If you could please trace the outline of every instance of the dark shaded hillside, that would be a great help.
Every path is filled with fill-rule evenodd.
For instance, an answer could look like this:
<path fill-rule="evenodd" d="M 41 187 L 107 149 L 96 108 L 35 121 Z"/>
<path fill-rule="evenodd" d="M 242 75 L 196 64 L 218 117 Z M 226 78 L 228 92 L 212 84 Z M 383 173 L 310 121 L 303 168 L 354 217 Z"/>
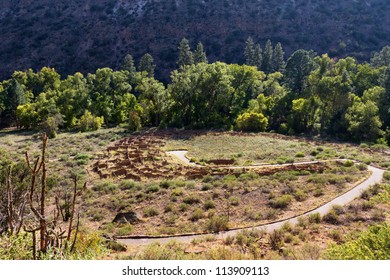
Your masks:
<path fill-rule="evenodd" d="M 88 72 L 103 66 L 118 67 L 126 54 L 131 53 L 137 60 L 146 52 L 150 52 L 156 60 L 158 76 L 167 76 L 168 71 L 176 66 L 177 46 L 182 37 L 189 38 L 193 46 L 199 41 L 203 41 L 210 60 L 222 60 L 228 62 L 242 62 L 244 43 L 247 37 L 251 36 L 263 46 L 266 40 L 280 41 L 288 54 L 299 48 L 313 49 L 318 52 L 329 52 L 331 56 L 353 55 L 360 59 L 367 59 L 373 50 L 377 50 L 390 43 L 390 0 L 283 0 L 279 1 L 269 0 L 120 0 L 16 0 L 1 0 L 0 5 L 0 78 L 5 78 L 16 69 L 37 68 L 44 66 L 55 67 L 62 75 L 77 71 Z"/>

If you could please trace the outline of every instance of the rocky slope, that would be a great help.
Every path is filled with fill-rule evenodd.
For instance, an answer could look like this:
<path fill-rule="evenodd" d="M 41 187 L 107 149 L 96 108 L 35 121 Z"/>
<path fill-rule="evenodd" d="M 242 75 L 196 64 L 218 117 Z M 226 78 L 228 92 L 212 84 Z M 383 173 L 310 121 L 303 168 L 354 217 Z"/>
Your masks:
<path fill-rule="evenodd" d="M 313 49 L 319 53 L 328 52 L 333 56 L 353 55 L 360 59 L 367 59 L 371 53 L 390 43 L 390 1 L 386 0 L 196 0 L 1 0 L 0 5 L 0 78 L 7 78 L 15 69 L 39 68 L 45 65 L 55 67 L 61 74 L 68 74 L 76 71 L 89 72 L 99 67 L 107 66 L 117 68 L 126 54 L 131 53 L 137 60 L 146 52 L 150 52 L 156 60 L 158 75 L 167 77 L 170 69 L 174 68 L 177 57 L 177 46 L 182 37 L 188 37 L 193 46 L 199 41 L 203 41 L 210 60 L 222 60 L 228 62 L 242 62 L 244 43 L 247 37 L 251 36 L 263 46 L 266 40 L 280 41 L 288 54 L 299 48 Z"/>

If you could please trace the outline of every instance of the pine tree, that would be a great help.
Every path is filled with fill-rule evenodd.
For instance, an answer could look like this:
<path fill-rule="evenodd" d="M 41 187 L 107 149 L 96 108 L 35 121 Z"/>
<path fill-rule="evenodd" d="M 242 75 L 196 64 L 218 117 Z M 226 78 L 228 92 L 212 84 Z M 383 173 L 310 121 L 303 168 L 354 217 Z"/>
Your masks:
<path fill-rule="evenodd" d="M 128 54 L 127 54 L 124 59 L 122 65 L 121 69 L 127 71 L 131 74 L 135 74 L 136 70 L 134 63 L 134 61 L 132 55 Z"/>
<path fill-rule="evenodd" d="M 273 52 L 272 63 L 272 71 L 279 72 L 283 72 L 285 68 L 284 53 L 281 43 L 277 43 L 275 47 Z"/>
<path fill-rule="evenodd" d="M 186 65 L 190 65 L 194 63 L 194 58 L 189 45 L 189 41 L 185 38 L 183 38 L 180 43 L 179 48 L 178 46 L 179 54 L 179 58 L 177 62 L 178 66 L 181 67 Z"/>
<path fill-rule="evenodd" d="M 149 77 L 153 77 L 154 75 L 155 65 L 153 64 L 154 62 L 153 57 L 148 53 L 146 53 L 140 60 L 139 67 L 138 65 L 138 70 L 141 72 L 147 72 Z"/>
<path fill-rule="evenodd" d="M 253 65 L 255 66 L 260 70 L 262 65 L 263 59 L 262 49 L 261 48 L 259 44 L 256 44 L 255 51 L 254 49 Z"/>
<path fill-rule="evenodd" d="M 251 37 L 248 37 L 247 41 L 246 39 L 246 45 L 244 53 L 245 59 L 247 65 L 254 65 L 254 42 L 252 38 Z"/>
<path fill-rule="evenodd" d="M 267 40 L 266 44 L 265 49 L 262 66 L 262 70 L 267 73 L 271 73 L 273 69 L 272 69 L 273 51 L 272 44 L 270 40 Z"/>
<path fill-rule="evenodd" d="M 204 50 L 203 45 L 201 42 L 199 42 L 195 51 L 194 56 L 194 62 L 195 64 L 200 63 L 208 63 L 208 60 L 206 54 Z"/>

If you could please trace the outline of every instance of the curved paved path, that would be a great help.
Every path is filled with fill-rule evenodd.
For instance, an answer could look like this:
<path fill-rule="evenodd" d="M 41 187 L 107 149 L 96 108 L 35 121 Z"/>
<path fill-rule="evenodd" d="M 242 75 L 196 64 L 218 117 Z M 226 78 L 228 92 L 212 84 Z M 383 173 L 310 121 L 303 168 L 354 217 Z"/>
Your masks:
<path fill-rule="evenodd" d="M 335 205 L 345 205 L 361 195 L 362 191 L 366 190 L 371 186 L 382 181 L 384 170 L 372 166 L 368 166 L 368 170 L 372 173 L 370 177 L 352 189 L 329 202 L 317 208 L 298 216 L 289 218 L 263 225 L 253 227 L 249 227 L 249 229 L 262 229 L 270 232 L 281 227 L 284 223 L 289 222 L 292 224 L 296 224 L 298 222 L 298 218 L 309 215 L 314 213 L 318 213 L 322 215 L 326 214 Z M 213 235 L 220 239 L 225 238 L 228 236 L 234 236 L 244 229 L 234 229 L 225 232 L 221 232 L 217 234 L 195 234 L 183 236 L 167 237 L 130 238 L 123 238 L 125 239 L 118 238 L 118 241 L 128 245 L 146 245 L 155 242 L 166 243 L 172 240 L 187 243 L 191 242 L 195 238 Z M 187 164 L 196 165 L 195 163 L 192 163 L 185 157 L 186 151 L 174 151 L 168 153 L 176 156 Z M 281 165 L 268 165 L 270 166 L 279 166 Z M 269 166 L 267 165 L 261 165 L 264 166 Z"/>

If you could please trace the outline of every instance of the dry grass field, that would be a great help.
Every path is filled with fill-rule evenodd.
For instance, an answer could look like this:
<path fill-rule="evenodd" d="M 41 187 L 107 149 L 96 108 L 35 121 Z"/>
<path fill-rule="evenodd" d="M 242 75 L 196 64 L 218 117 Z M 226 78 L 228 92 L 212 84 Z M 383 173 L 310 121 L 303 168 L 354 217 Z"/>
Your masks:
<path fill-rule="evenodd" d="M 117 128 L 85 133 L 60 133 L 57 138 L 49 140 L 47 152 L 50 193 L 68 193 L 72 186 L 72 174 L 78 174 L 81 182 L 87 181 L 87 188 L 79 191 L 78 204 L 83 228 L 98 230 L 110 236 L 139 235 L 166 235 L 211 232 L 236 228 L 250 227 L 294 216 L 315 208 L 347 191 L 368 176 L 367 163 L 387 169 L 390 165 L 389 149 L 379 145 L 374 146 L 339 143 L 271 134 L 245 134 L 230 132 L 184 131 L 150 131 L 139 134 L 129 134 L 124 129 Z M 113 255 L 109 258 L 226 259 L 257 259 L 266 258 L 279 259 L 315 259 L 323 257 L 329 243 L 342 243 L 348 235 L 361 230 L 374 223 L 389 220 L 388 185 L 380 185 L 364 193 L 361 197 L 348 205 L 336 207 L 328 215 L 321 218 L 314 215 L 303 219 L 295 226 L 287 224 L 280 230 L 271 234 L 259 231 L 247 230 L 233 238 L 225 240 L 197 239 L 188 245 L 176 243 L 128 248 L 127 253 Z M 8 130 L 0 132 L 0 154 L 6 154 L 15 161 L 23 161 L 25 151 L 38 156 L 41 143 L 40 134 Z M 200 167 L 187 166 L 176 158 L 165 153 L 174 150 L 188 150 L 187 157 Z M 113 222 L 117 213 L 135 213 L 136 223 Z M 289 163 L 284 168 L 239 168 L 241 166 Z M 216 160 L 233 160 L 232 168 L 207 163 Z M 293 163 L 317 160 L 321 163 L 299 167 Z M 336 159 L 352 159 L 362 162 L 340 161 Z"/>

